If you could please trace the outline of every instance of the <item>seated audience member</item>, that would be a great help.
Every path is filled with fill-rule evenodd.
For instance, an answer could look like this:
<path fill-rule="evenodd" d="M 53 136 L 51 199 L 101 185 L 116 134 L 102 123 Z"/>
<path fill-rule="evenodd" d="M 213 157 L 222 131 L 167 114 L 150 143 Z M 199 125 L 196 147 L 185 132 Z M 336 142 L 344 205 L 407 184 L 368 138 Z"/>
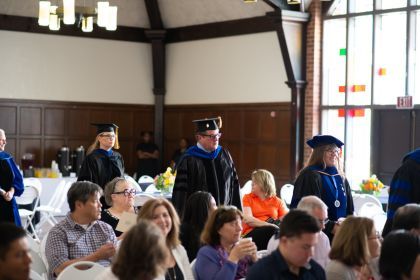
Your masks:
<path fill-rule="evenodd" d="M 26 238 L 26 232 L 22 228 L 7 222 L 2 222 L 0 225 L 0 280 L 29 280 L 30 267 L 32 260 L 29 251 L 29 247 Z"/>
<path fill-rule="evenodd" d="M 273 252 L 269 255 L 263 258 L 251 267 L 246 279 L 254 280 L 289 279 L 325 279 L 325 273 L 322 267 L 312 259 L 314 248 L 317 242 L 321 228 L 319 221 L 305 211 L 299 210 L 291 210 L 283 219 L 280 225 L 280 230 L 279 234 L 280 238 L 278 249 Z"/>
<path fill-rule="evenodd" d="M 373 222 L 371 219 L 363 217 L 357 217 L 349 216 L 341 224 L 339 229 L 333 240 L 330 253 L 329 255 L 331 260 L 326 267 L 326 271 L 327 279 L 336 280 L 354 280 L 362 278 L 362 268 L 364 271 L 364 276 L 369 269 L 366 268 L 372 259 L 379 256 L 381 243 L 380 242 L 381 236 L 376 230 Z M 373 279 L 372 275 L 368 275 L 369 278 Z"/>
<path fill-rule="evenodd" d="M 105 187 L 104 195 L 106 203 L 111 207 L 107 209 L 103 209 L 101 215 L 101 221 L 108 223 L 113 229 L 117 237 L 121 236 L 122 232 L 116 230 L 119 221 L 123 213 L 126 212 L 135 213 L 134 202 L 134 198 L 136 191 L 133 187 L 130 182 L 125 179 L 121 177 L 117 177 L 108 183 Z"/>
<path fill-rule="evenodd" d="M 413 232 L 415 234 L 420 235 L 420 204 L 410 203 L 398 208 L 394 216 L 392 226 L 392 230 L 402 229 Z"/>
<path fill-rule="evenodd" d="M 419 236 L 404 230 L 397 230 L 389 233 L 383 241 L 379 263 L 379 269 L 383 280 L 416 280 L 420 279 L 420 240 Z"/>
<path fill-rule="evenodd" d="M 152 280 L 164 275 L 166 270 L 166 263 L 168 256 L 168 251 L 165 240 L 159 228 L 152 222 L 145 220 L 141 220 L 132 228 L 126 233 L 112 266 L 95 278 L 97 280 L 129 280 L 133 279 Z"/>
<path fill-rule="evenodd" d="M 202 231 L 209 215 L 213 211 L 217 208 L 216 203 L 214 199 L 210 193 L 202 191 L 199 191 L 192 194 L 188 199 L 185 208 L 183 220 L 181 224 L 180 235 L 180 239 L 182 244 L 186 250 L 190 261 L 193 261 L 196 257 L 198 251 L 201 246 L 200 237 Z"/>
<path fill-rule="evenodd" d="M 141 208 L 138 215 L 138 222 L 142 219 L 153 221 L 161 230 L 166 240 L 166 245 L 170 252 L 167 264 L 167 271 L 165 275 L 162 279 L 185 279 L 187 280 L 194 279 L 188 258 L 185 248 L 180 244 L 179 235 L 179 231 L 180 223 L 178 215 L 175 209 L 169 201 L 160 197 L 159 199 L 153 199 L 146 202 Z"/>
<path fill-rule="evenodd" d="M 297 206 L 297 209 L 304 210 L 317 219 L 320 223 L 323 230 L 328 220 L 327 207 L 323 201 L 316 196 L 306 196 L 301 199 Z M 330 242 L 328 236 L 322 231 L 320 231 L 319 238 L 317 243 L 314 248 L 314 254 L 312 258 L 325 269 L 326 266 L 330 260 L 328 256 L 330 249 Z M 270 253 L 278 248 L 279 240 L 278 235 L 274 238 L 270 239 L 269 246 L 267 249 Z"/>
<path fill-rule="evenodd" d="M 115 247 L 117 240 L 114 232 L 111 226 L 99 220 L 101 216 L 101 208 L 100 197 L 102 193 L 101 187 L 94 183 L 86 181 L 80 181 L 72 184 L 67 194 L 67 198 L 70 210 L 65 219 L 60 222 L 51 229 L 47 238 L 46 253 L 49 269 L 50 280 L 56 278 L 62 270 L 72 263 L 79 261 L 90 261 L 97 262 L 105 266 L 109 266 L 115 253 Z"/>
<path fill-rule="evenodd" d="M 195 269 L 197 279 L 204 280 L 211 279 L 216 280 L 220 279 L 227 280 L 240 279 L 245 277 L 249 266 L 258 259 L 256 255 L 257 250 L 256 245 L 249 239 L 244 239 L 240 240 L 242 229 L 242 213 L 236 207 L 230 206 L 220 206 L 218 209 L 211 213 L 206 224 L 201 236 L 202 241 L 205 246 L 201 247 L 197 255 Z"/>
<path fill-rule="evenodd" d="M 289 211 L 286 205 L 281 199 L 276 196 L 276 191 L 274 177 L 269 171 L 262 169 L 252 172 L 252 192 L 243 196 L 243 212 L 244 218 L 243 233 L 244 237 L 251 237 L 256 244 L 259 251 L 266 249 L 269 240 L 278 229 L 279 220 Z"/>

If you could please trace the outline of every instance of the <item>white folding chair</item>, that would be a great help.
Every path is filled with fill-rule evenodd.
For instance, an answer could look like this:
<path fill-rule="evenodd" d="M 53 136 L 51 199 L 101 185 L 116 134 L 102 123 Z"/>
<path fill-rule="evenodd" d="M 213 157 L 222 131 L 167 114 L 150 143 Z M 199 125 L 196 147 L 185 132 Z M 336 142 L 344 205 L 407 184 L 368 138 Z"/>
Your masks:
<path fill-rule="evenodd" d="M 382 205 L 378 198 L 375 197 L 375 196 L 368 194 L 364 194 L 352 193 L 354 209 L 354 213 L 356 216 L 360 216 L 360 212 L 361 208 L 365 203 L 370 202 L 377 205 L 378 206 L 382 209 Z"/>
<path fill-rule="evenodd" d="M 360 209 L 359 214 L 359 216 L 363 217 L 372 218 L 377 215 L 384 214 L 386 214 L 385 213 L 382 208 L 382 206 L 378 206 L 376 203 L 370 202 L 365 202 Z"/>
<path fill-rule="evenodd" d="M 136 207 L 140 207 L 144 205 L 147 201 L 151 199 L 155 199 L 155 197 L 150 194 L 144 193 L 140 193 L 134 197 L 134 206 Z"/>
<path fill-rule="evenodd" d="M 66 201 L 67 193 L 69 189 L 73 182 L 67 182 L 62 180 L 57 187 L 51 199 L 47 205 L 41 205 L 35 208 L 35 211 L 39 211 L 41 214 L 41 220 L 37 226 L 37 229 L 42 229 L 42 227 L 45 223 L 49 223 L 52 227 L 58 222 L 54 216 L 60 214 L 61 214 L 61 208 Z"/>
<path fill-rule="evenodd" d="M 97 263 L 88 261 L 79 261 L 81 262 L 77 262 L 73 263 L 68 266 L 58 275 L 57 280 L 91 280 L 95 278 L 100 273 L 105 270 L 105 267 Z"/>
<path fill-rule="evenodd" d="M 41 241 L 40 246 L 40 255 L 48 271 L 49 264 L 48 266 L 48 261 L 46 255 L 46 245 L 48 236 L 48 232 L 47 232 Z"/>
<path fill-rule="evenodd" d="M 154 184 L 150 184 L 146 189 L 144 192 L 150 194 L 154 193 L 159 192 L 159 191 Z"/>
<path fill-rule="evenodd" d="M 252 180 L 248 180 L 240 190 L 240 198 L 242 203 L 242 201 L 244 196 L 247 194 L 251 193 L 252 189 Z"/>
<path fill-rule="evenodd" d="M 29 278 L 32 280 L 44 280 L 47 278 L 42 277 L 40 274 L 35 271 L 31 269 L 30 271 Z"/>
<path fill-rule="evenodd" d="M 282 186 L 280 190 L 280 196 L 283 200 L 288 206 L 292 203 L 291 202 L 293 195 L 294 185 L 290 184 L 286 184 Z"/>
<path fill-rule="evenodd" d="M 150 183 L 150 184 L 154 183 L 154 179 L 150 176 L 146 175 L 144 175 L 140 177 L 138 181 L 139 184 L 146 183 Z"/>
<path fill-rule="evenodd" d="M 33 210 L 23 209 L 18 209 L 22 224 L 23 228 L 32 236 L 37 239 L 39 239 L 32 221 L 34 217 L 36 212 L 36 208 L 39 202 L 41 193 L 41 189 L 40 185 L 35 184 L 33 185 L 25 185 L 24 191 L 20 197 L 15 197 L 17 205 L 27 205 L 31 204 L 35 205 Z M 31 232 L 27 229 L 30 228 Z"/>
<path fill-rule="evenodd" d="M 128 175 L 124 175 L 124 177 L 127 181 L 131 183 L 131 185 L 135 188 L 137 193 L 143 192 L 142 191 L 142 190 L 140 186 L 136 180 L 134 180 L 134 178 Z"/>
<path fill-rule="evenodd" d="M 31 250 L 29 251 L 32 259 L 32 262 L 30 266 L 31 270 L 35 271 L 36 272 L 40 275 L 42 276 L 47 274 L 47 270 L 46 265 L 43 260 L 41 256 L 37 253 Z"/>

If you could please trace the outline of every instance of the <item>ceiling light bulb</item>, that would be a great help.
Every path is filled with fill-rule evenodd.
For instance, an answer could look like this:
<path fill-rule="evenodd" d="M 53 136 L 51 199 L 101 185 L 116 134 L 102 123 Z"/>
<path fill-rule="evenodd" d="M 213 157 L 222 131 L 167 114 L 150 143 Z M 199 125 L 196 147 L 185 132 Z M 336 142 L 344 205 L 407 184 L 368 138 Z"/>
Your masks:
<path fill-rule="evenodd" d="M 83 17 L 82 22 L 82 27 L 81 27 L 83 32 L 92 32 L 93 30 L 93 17 L 91 16 L 89 17 Z"/>
<path fill-rule="evenodd" d="M 107 2 L 99 1 L 97 4 L 97 25 L 101 27 L 105 27 L 107 26 L 108 18 L 108 14 L 109 2 Z"/>
<path fill-rule="evenodd" d="M 117 6 L 109 6 L 108 11 L 108 21 L 106 26 L 106 30 L 113 31 L 115 31 L 117 28 Z"/>
<path fill-rule="evenodd" d="M 63 20 L 64 24 L 74 24 L 75 22 L 75 0 L 63 0 L 63 5 L 64 13 Z"/>
<path fill-rule="evenodd" d="M 51 14 L 50 16 L 49 25 L 49 29 L 53 31 L 58 31 L 60 28 L 60 18 L 55 14 Z"/>

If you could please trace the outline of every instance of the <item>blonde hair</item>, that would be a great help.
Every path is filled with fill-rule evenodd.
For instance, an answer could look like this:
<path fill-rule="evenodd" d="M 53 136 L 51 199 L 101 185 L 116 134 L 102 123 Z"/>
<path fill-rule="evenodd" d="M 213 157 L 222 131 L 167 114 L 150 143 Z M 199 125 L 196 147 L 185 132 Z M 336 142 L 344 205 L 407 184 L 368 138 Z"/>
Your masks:
<path fill-rule="evenodd" d="M 349 266 L 361 266 L 368 263 L 370 256 L 368 241 L 370 235 L 374 227 L 373 220 L 365 217 L 348 216 L 341 224 L 337 233 L 334 237 L 329 255 L 331 260 L 337 260 Z"/>
<path fill-rule="evenodd" d="M 93 143 L 88 147 L 87 151 L 87 155 L 94 151 L 96 149 L 100 148 L 99 137 L 104 133 L 99 133 L 96 137 Z M 115 139 L 114 146 L 111 148 L 115 149 L 119 149 L 120 147 L 118 139 L 118 128 L 116 128 L 115 131 Z"/>
<path fill-rule="evenodd" d="M 253 172 L 251 176 L 252 180 L 259 185 L 264 193 L 267 197 L 271 197 L 276 196 L 276 189 L 274 177 L 270 171 L 263 169 L 259 169 L 254 171 Z"/>
<path fill-rule="evenodd" d="M 325 169 L 327 167 L 324 159 L 325 155 L 326 152 L 331 149 L 337 149 L 337 146 L 334 144 L 327 144 L 329 145 L 324 145 L 313 148 L 312 152 L 304 167 L 298 173 L 296 177 L 298 177 L 300 174 L 306 167 L 314 165 L 321 166 Z M 336 166 L 338 172 L 344 181 L 345 177 L 345 175 L 342 166 L 343 165 L 340 159 L 341 158 L 338 158 Z"/>
<path fill-rule="evenodd" d="M 163 206 L 167 209 L 172 221 L 172 227 L 166 238 L 166 242 L 169 248 L 174 248 L 180 244 L 179 235 L 180 219 L 175 209 L 171 203 L 167 200 L 162 198 L 152 199 L 147 201 L 141 208 L 139 214 L 138 212 L 137 221 L 140 221 L 140 219 L 153 220 L 153 214 L 156 208 Z"/>

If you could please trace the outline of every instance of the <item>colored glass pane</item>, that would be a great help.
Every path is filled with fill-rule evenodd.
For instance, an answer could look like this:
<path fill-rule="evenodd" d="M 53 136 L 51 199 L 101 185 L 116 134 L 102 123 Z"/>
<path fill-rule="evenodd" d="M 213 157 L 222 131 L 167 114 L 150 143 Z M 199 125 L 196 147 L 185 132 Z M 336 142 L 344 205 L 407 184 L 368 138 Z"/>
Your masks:
<path fill-rule="evenodd" d="M 345 56 L 347 53 L 345 48 L 342 48 L 342 50 L 341 48 L 339 52 L 341 56 Z"/>

